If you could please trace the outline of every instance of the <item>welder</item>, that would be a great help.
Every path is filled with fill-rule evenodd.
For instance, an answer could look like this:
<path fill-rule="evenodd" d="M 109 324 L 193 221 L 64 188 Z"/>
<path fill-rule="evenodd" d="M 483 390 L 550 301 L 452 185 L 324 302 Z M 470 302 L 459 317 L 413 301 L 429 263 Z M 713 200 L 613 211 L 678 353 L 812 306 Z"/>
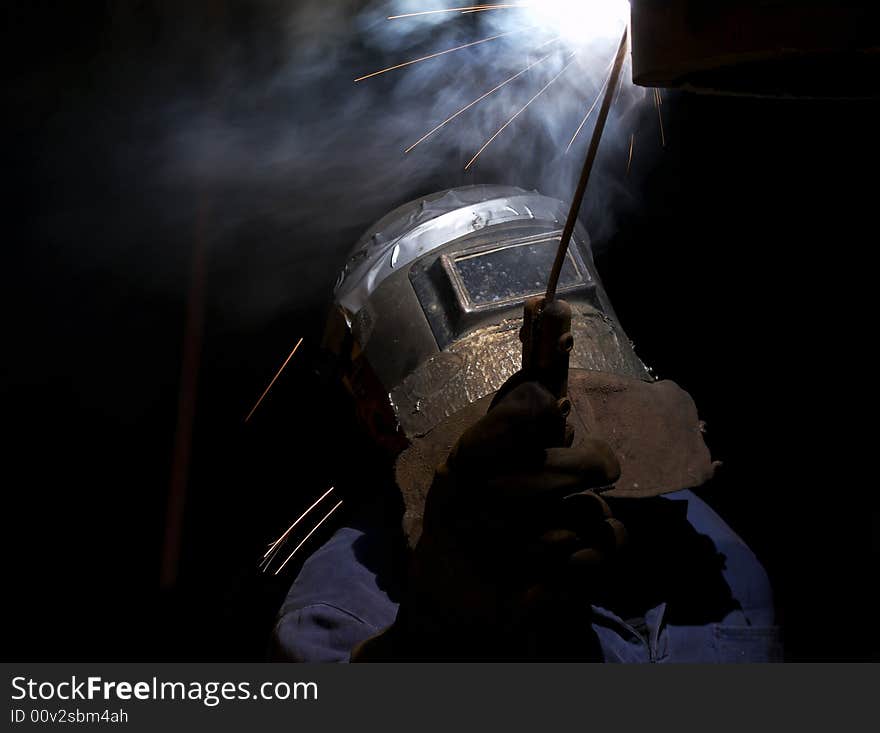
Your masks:
<path fill-rule="evenodd" d="M 305 562 L 282 607 L 274 637 L 279 654 L 292 660 L 321 661 L 416 659 L 572 659 L 634 662 L 771 661 L 782 656 L 768 578 L 752 551 L 696 493 L 715 473 L 692 398 L 672 381 L 656 381 L 634 352 L 598 279 L 587 234 L 560 202 L 508 186 L 478 186 L 431 195 L 393 212 L 365 233 L 340 276 L 325 341 L 364 426 L 393 463 L 393 486 L 404 502 L 402 526 L 406 541 L 395 541 L 396 520 L 381 513 L 376 491 L 367 516 L 341 529 Z M 637 84 L 717 93 L 837 97 L 858 96 L 876 75 L 877 45 L 865 9 L 854 3 L 789 1 L 777 3 L 632 0 L 632 76 Z M 566 367 L 551 378 L 530 367 L 533 317 L 553 299 L 539 300 L 554 259 L 560 297 L 566 302 L 558 343 Z"/>
<path fill-rule="evenodd" d="M 398 209 L 370 228 L 356 247 L 338 281 L 324 344 L 368 434 L 393 465 L 394 487 L 404 502 L 402 516 L 384 511 L 379 486 L 357 486 L 370 510 L 338 531 L 305 562 L 281 610 L 274 637 L 280 657 L 305 661 L 396 659 L 574 659 L 620 661 L 765 661 L 780 657 L 769 582 L 755 555 L 693 491 L 715 473 L 692 398 L 671 381 L 656 381 L 636 355 L 620 325 L 596 272 L 586 231 L 578 224 L 560 275 L 559 291 L 571 313 L 566 399 L 522 368 L 523 304 L 542 290 L 560 239 L 566 209 L 560 201 L 508 186 L 473 186 L 429 196 Z"/>

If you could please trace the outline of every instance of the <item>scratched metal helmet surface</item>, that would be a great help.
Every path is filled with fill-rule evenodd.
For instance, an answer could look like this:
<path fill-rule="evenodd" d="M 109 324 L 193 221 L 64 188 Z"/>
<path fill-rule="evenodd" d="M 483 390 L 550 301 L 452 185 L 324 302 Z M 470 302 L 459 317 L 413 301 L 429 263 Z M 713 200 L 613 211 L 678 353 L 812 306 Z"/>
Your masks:
<path fill-rule="evenodd" d="M 389 430 L 396 433 L 402 446 L 415 435 L 422 435 L 459 410 L 493 392 L 519 368 L 521 345 L 518 338 L 525 298 L 543 292 L 568 208 L 560 201 L 512 186 L 484 185 L 447 190 L 401 206 L 368 229 L 355 246 L 338 279 L 324 343 L 347 366 L 344 379 L 356 398 L 367 405 L 363 416 L 375 436 L 387 439 Z M 578 225 L 563 272 L 559 292 L 572 306 L 575 347 L 571 357 L 571 368 L 594 370 L 647 380 L 651 377 L 634 351 L 614 313 L 595 268 L 586 231 Z"/>

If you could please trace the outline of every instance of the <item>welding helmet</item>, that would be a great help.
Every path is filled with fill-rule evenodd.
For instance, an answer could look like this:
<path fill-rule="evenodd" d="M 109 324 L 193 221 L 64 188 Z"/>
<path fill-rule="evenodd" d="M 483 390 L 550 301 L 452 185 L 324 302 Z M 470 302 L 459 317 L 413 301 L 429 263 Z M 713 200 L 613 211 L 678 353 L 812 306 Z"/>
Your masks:
<path fill-rule="evenodd" d="M 376 442 L 396 459 L 396 476 L 405 498 L 411 526 L 419 525 L 421 507 L 435 466 L 442 461 L 460 433 L 481 416 L 498 388 L 521 367 L 523 303 L 529 297 L 543 293 L 569 207 L 558 200 L 510 186 L 478 185 L 443 191 L 401 206 L 370 227 L 356 244 L 337 280 L 323 347 L 332 356 L 342 382 L 353 397 L 359 419 Z M 688 395 L 670 382 L 655 382 L 622 329 L 596 272 L 587 231 L 578 223 L 560 277 L 558 295 L 571 305 L 574 346 L 570 356 L 570 393 L 579 434 L 628 435 L 645 432 L 646 425 L 669 437 L 699 435 L 697 415 Z M 650 482 L 645 475 L 657 473 L 657 465 L 632 472 L 628 454 L 663 453 L 663 447 L 614 443 L 623 468 L 621 492 L 630 495 L 652 495 L 691 486 L 705 478 L 708 455 L 700 438 L 697 446 L 666 446 L 689 458 L 662 469 L 674 479 Z"/>

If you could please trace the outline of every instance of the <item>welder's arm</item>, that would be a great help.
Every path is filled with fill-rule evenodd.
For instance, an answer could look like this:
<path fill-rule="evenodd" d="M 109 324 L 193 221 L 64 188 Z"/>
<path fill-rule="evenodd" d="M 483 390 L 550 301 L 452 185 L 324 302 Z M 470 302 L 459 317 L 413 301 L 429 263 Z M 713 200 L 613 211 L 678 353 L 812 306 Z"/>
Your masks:
<path fill-rule="evenodd" d="M 536 382 L 526 382 L 502 392 L 485 417 L 465 432 L 436 474 L 426 502 L 423 533 L 414 554 L 409 587 L 394 625 L 386 632 L 356 647 L 352 661 L 388 658 L 494 658 L 527 655 L 535 620 L 550 603 L 569 596 L 572 588 L 589 588 L 589 575 L 622 540 L 622 527 L 611 518 L 606 503 L 589 489 L 608 486 L 618 478 L 619 466 L 607 444 L 591 439 L 578 448 L 555 445 L 565 421 L 552 394 Z"/>

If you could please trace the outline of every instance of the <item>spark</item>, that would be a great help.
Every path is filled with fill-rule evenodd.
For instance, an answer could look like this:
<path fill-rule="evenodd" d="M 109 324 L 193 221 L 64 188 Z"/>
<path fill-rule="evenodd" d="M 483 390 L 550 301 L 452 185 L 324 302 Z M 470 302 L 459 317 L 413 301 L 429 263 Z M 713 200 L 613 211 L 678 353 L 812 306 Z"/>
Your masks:
<path fill-rule="evenodd" d="M 485 38 L 438 52 L 419 58 L 408 61 L 356 78 L 355 83 L 392 71 L 435 58 L 451 53 L 491 41 L 520 32 L 532 29 L 528 28 L 510 31 Z"/>
<path fill-rule="evenodd" d="M 314 533 L 324 524 L 343 503 L 341 499 L 317 524 L 294 549 L 280 567 L 275 571 L 274 575 L 278 575 L 297 552 Z"/>
<path fill-rule="evenodd" d="M 545 299 L 550 302 L 555 299 L 559 278 L 567 255 L 567 251 L 577 222 L 578 216 L 590 179 L 607 119 L 629 44 L 628 26 L 624 26 L 618 51 L 613 64 L 610 78 L 593 131 L 577 187 L 575 191 L 562 233 L 548 281 Z"/>
<path fill-rule="evenodd" d="M 507 4 L 483 4 L 452 8 L 428 10 L 389 16 L 388 15 L 387 20 L 394 20 L 414 17 L 457 12 L 464 14 L 489 10 L 528 7 L 529 3 L 509 3 Z"/>
<path fill-rule="evenodd" d="M 245 419 L 245 423 L 247 423 L 264 399 L 289 362 L 300 346 L 303 340 L 301 337 L 289 355 L 271 381 Z"/>
<path fill-rule="evenodd" d="M 574 143 L 587 121 L 589 119 L 602 97 L 603 92 L 607 85 L 610 78 L 610 72 L 599 89 L 595 99 L 585 115 L 570 141 L 566 149 L 566 154 L 570 151 Z M 609 73 L 613 67 L 613 62 L 609 67 Z"/>
<path fill-rule="evenodd" d="M 465 10 L 461 12 L 462 15 L 486 12 L 491 11 L 509 8 L 523 8 L 530 7 L 527 5 L 497 5 L 495 6 L 489 6 Z"/>
<path fill-rule="evenodd" d="M 405 150 L 407 154 L 420 144 L 426 140 L 456 118 L 508 84 L 515 80 L 554 54 L 551 52 L 528 66 L 473 101 L 446 119 Z"/>
<path fill-rule="evenodd" d="M 331 487 L 300 515 L 290 526 L 274 543 L 270 543 L 270 545 L 263 557 L 266 563 L 271 562 L 271 556 L 275 550 L 280 547 L 297 525 L 316 507 L 335 489 Z"/>
<path fill-rule="evenodd" d="M 486 142 L 477 152 L 464 168 L 466 172 L 484 151 L 508 126 L 538 98 L 554 83 L 557 81 L 572 64 L 577 52 L 574 52 L 569 58 L 562 70 L 557 74 L 535 95 L 518 111 L 491 137 Z"/>
<path fill-rule="evenodd" d="M 553 38 L 552 38 L 536 47 L 534 50 L 539 50 L 559 40 L 560 40 L 561 36 L 557 36 Z"/>
<path fill-rule="evenodd" d="M 631 168 L 632 158 L 633 160 L 634 141 L 635 133 L 631 133 L 631 139 L 629 149 L 628 159 L 626 169 L 626 175 L 628 176 Z"/>
<path fill-rule="evenodd" d="M 666 143 L 661 106 L 662 106 L 662 98 L 659 90 L 656 87 L 654 90 L 655 106 L 657 110 L 659 125 L 661 136 L 661 143 L 663 148 L 666 148 Z"/>

